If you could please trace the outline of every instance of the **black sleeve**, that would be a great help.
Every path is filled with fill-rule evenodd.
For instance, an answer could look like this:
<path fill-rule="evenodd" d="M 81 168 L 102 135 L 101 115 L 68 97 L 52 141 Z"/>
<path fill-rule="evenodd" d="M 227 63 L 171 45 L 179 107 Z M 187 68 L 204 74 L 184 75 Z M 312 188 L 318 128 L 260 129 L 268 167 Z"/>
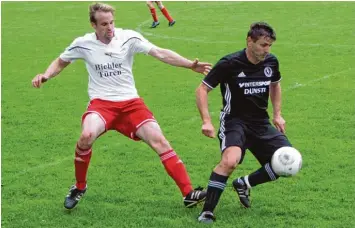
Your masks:
<path fill-rule="evenodd" d="M 231 67 L 230 63 L 227 58 L 222 58 L 212 69 L 208 74 L 203 80 L 202 82 L 211 89 L 212 89 L 218 86 L 218 84 L 223 83 L 231 76 Z"/>
<path fill-rule="evenodd" d="M 271 82 L 279 82 L 281 79 L 281 74 L 279 70 L 279 63 L 277 58 L 275 57 L 274 56 L 275 64 L 275 71 L 272 78 L 271 77 Z"/>

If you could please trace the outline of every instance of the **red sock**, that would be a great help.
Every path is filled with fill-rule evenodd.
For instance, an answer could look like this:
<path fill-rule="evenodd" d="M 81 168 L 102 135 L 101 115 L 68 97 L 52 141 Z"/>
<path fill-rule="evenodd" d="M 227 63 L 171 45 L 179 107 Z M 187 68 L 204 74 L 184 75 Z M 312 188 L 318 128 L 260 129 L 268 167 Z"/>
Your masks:
<path fill-rule="evenodd" d="M 92 149 L 91 148 L 84 150 L 85 149 L 81 149 L 78 145 L 76 146 L 74 163 L 75 165 L 76 187 L 81 190 L 85 189 L 86 187 L 87 179 L 86 181 L 87 173 L 88 169 L 92 153 Z"/>
<path fill-rule="evenodd" d="M 166 152 L 165 152 L 160 155 L 160 158 L 168 174 L 173 178 L 175 182 L 178 186 L 183 196 L 185 196 L 192 190 L 193 190 L 189 176 L 183 163 L 174 151 L 172 149 Z"/>
<path fill-rule="evenodd" d="M 173 19 L 170 15 L 165 7 L 161 9 L 161 11 L 168 21 L 171 22 L 173 21 Z"/>
<path fill-rule="evenodd" d="M 155 22 L 159 21 L 158 20 L 158 19 L 155 8 L 150 8 L 150 11 L 154 21 Z"/>

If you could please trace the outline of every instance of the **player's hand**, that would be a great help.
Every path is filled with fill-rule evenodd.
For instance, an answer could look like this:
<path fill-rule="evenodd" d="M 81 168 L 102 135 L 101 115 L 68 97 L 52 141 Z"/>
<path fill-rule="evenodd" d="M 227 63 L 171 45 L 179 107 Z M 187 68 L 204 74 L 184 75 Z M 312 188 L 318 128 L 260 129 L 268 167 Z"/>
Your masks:
<path fill-rule="evenodd" d="M 207 123 L 203 123 L 202 128 L 202 133 L 206 136 L 211 138 L 215 138 L 215 130 L 213 125 L 211 125 L 213 124 L 209 122 Z"/>
<path fill-rule="evenodd" d="M 285 129 L 286 125 L 286 121 L 284 120 L 282 116 L 274 116 L 273 121 L 273 123 L 276 128 L 276 129 L 285 134 L 286 133 Z"/>
<path fill-rule="evenodd" d="M 191 67 L 192 70 L 198 73 L 200 73 L 206 75 L 208 74 L 211 69 L 212 64 L 204 62 L 199 62 L 199 60 L 197 59 L 195 59 Z"/>
<path fill-rule="evenodd" d="M 33 78 L 32 83 L 33 87 L 38 88 L 40 88 L 41 84 L 45 83 L 49 78 L 43 74 L 39 74 L 37 75 Z"/>

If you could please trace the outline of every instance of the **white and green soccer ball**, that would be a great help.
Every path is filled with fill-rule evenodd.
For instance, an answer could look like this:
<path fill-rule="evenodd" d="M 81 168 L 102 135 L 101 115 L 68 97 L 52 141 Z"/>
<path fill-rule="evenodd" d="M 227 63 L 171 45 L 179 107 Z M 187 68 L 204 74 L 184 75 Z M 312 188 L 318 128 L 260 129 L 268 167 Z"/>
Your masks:
<path fill-rule="evenodd" d="M 302 166 L 302 157 L 299 151 L 296 149 L 292 147 L 282 147 L 275 151 L 275 152 L 272 157 L 271 162 L 271 164 L 272 168 L 277 175 L 285 177 L 293 176 L 297 174 L 300 170 Z"/>

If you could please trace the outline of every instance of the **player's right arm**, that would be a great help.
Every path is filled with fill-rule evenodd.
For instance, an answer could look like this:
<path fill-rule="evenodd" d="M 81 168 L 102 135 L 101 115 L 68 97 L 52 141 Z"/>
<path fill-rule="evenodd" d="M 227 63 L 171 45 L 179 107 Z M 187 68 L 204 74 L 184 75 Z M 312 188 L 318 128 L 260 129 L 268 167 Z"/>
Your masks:
<path fill-rule="evenodd" d="M 55 77 L 56 76 L 66 67 L 71 63 L 69 62 L 64 61 L 59 57 L 53 61 L 49 66 L 45 72 L 46 73 L 36 75 L 33 79 L 32 82 L 33 87 L 38 88 L 40 88 L 40 86 L 51 78 Z"/>
<path fill-rule="evenodd" d="M 212 123 L 211 117 L 209 113 L 208 106 L 208 94 L 210 91 L 218 86 L 218 84 L 222 83 L 228 80 L 228 78 L 231 74 L 230 73 L 230 64 L 227 58 L 222 58 L 212 69 L 205 78 L 204 78 L 202 82 L 196 90 L 196 104 L 200 114 L 202 121 L 202 133 L 206 136 L 211 138 L 215 138 L 215 129 Z"/>
<path fill-rule="evenodd" d="M 211 119 L 208 108 L 208 94 L 212 89 L 203 83 L 201 83 L 199 87 L 196 90 L 196 104 L 200 114 L 203 123 L 202 124 L 202 133 L 206 136 L 212 138 L 216 137 L 215 136 L 215 130 L 213 125 Z"/>
<path fill-rule="evenodd" d="M 45 73 L 39 74 L 34 77 L 32 81 L 32 85 L 36 88 L 40 88 L 43 83 L 56 76 L 66 67 L 72 62 L 76 60 L 77 59 L 84 59 L 85 57 L 85 51 L 91 51 L 91 49 L 86 47 L 84 37 L 79 37 L 74 40 L 70 45 L 70 46 L 66 48 L 64 52 L 50 64 Z"/>

